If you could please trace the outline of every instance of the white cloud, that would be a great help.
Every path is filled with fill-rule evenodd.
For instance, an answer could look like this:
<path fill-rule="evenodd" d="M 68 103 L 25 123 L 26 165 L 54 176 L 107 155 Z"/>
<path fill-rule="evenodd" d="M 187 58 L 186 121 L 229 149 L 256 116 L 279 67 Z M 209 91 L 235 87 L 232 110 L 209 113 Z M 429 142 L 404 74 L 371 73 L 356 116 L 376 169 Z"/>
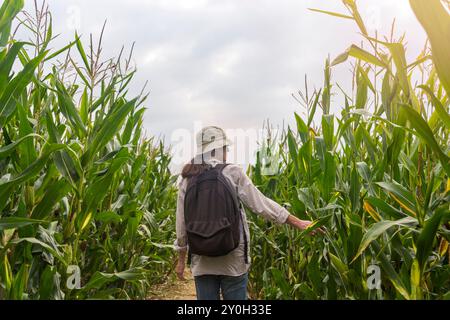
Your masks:
<path fill-rule="evenodd" d="M 165 9 L 190 10 L 205 8 L 210 2 L 209 0 L 127 0 L 127 5 L 143 6 L 152 7 L 157 7 Z"/>
<path fill-rule="evenodd" d="M 253 50 L 253 46 L 249 43 L 243 42 L 236 42 L 221 48 L 214 53 L 211 60 L 211 67 L 213 72 L 219 76 L 231 76 L 239 71 L 235 68 L 239 67 L 242 62 L 242 60 L 249 56 L 254 54 Z"/>
<path fill-rule="evenodd" d="M 54 32 L 62 34 L 54 48 L 73 39 L 73 31 L 68 27 L 75 11 L 67 9 L 72 6 L 77 14 L 85 43 L 90 32 L 98 33 L 104 20 L 108 20 L 104 41 L 104 53 L 106 57 L 117 55 L 122 45 L 129 46 L 136 40 L 135 61 L 138 68 L 132 91 L 138 92 L 148 79 L 151 92 L 145 117 L 145 125 L 151 134 L 169 137 L 176 128 L 192 128 L 194 121 L 201 120 L 228 128 L 260 128 L 264 120 L 270 118 L 275 125 L 281 125 L 284 120 L 292 123 L 292 113 L 300 109 L 290 94 L 298 88 L 302 88 L 305 72 L 310 80 L 310 88 L 321 86 L 323 77 L 323 64 L 328 54 L 333 58 L 342 52 L 352 43 L 357 43 L 361 40 L 354 22 L 307 11 L 308 6 L 345 13 L 345 9 L 340 1 L 316 0 L 301 1 L 295 0 L 133 0 L 122 1 L 100 0 L 74 0 L 70 1 L 48 0 L 55 21 Z M 388 34 L 393 17 L 398 16 L 396 29 L 400 33 L 407 29 L 408 55 L 416 56 L 424 41 L 424 34 L 409 7 L 407 0 L 367 0 L 358 2 L 362 15 L 374 25 L 379 26 L 382 34 Z M 333 80 L 345 84 L 351 84 L 347 64 L 333 68 Z M 26 5 L 31 9 L 33 1 L 28 1 Z"/>

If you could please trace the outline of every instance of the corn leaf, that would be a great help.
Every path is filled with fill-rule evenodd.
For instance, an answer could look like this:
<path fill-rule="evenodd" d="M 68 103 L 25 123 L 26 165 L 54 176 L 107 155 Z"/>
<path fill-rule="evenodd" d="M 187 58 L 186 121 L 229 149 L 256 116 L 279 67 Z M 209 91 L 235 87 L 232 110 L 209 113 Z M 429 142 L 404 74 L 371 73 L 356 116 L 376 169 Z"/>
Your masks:
<path fill-rule="evenodd" d="M 411 125 L 415 130 L 415 134 L 425 142 L 436 154 L 439 158 L 443 167 L 448 175 L 450 176 L 450 158 L 442 151 L 435 138 L 433 133 L 424 119 L 413 109 L 407 105 L 401 104 L 400 107 L 402 111 L 406 114 L 407 118 Z"/>
<path fill-rule="evenodd" d="M 16 187 L 22 183 L 35 177 L 39 172 L 45 165 L 50 157 L 53 153 L 66 147 L 65 145 L 59 144 L 52 144 L 47 148 L 45 152 L 28 167 L 17 176 L 14 178 L 4 183 L 0 184 L 0 209 L 3 209 L 10 194 L 12 188 Z"/>
<path fill-rule="evenodd" d="M 351 45 L 346 51 L 337 57 L 332 61 L 331 66 L 334 66 L 341 63 L 345 62 L 348 58 L 350 56 L 354 57 L 355 58 L 380 67 L 385 68 L 386 68 L 386 65 L 379 59 L 375 56 L 368 52 L 355 45 Z"/>
<path fill-rule="evenodd" d="M 406 217 L 401 219 L 393 221 L 389 220 L 386 220 L 375 223 L 364 235 L 362 239 L 361 243 L 358 249 L 357 253 L 353 259 L 352 262 L 356 260 L 365 250 L 369 246 L 371 242 L 375 240 L 389 229 L 395 226 L 408 227 L 412 227 L 418 224 L 417 219 L 410 217 Z"/>
<path fill-rule="evenodd" d="M 11 80 L 5 88 L 0 98 L 0 129 L 6 124 L 9 117 L 15 110 L 15 101 L 23 91 L 33 78 L 34 71 L 38 65 L 43 59 L 47 53 L 46 51 L 40 54 L 25 65 L 23 69 Z"/>
<path fill-rule="evenodd" d="M 23 42 L 15 42 L 8 51 L 6 55 L 7 56 L 2 59 L 1 58 L 0 67 L 0 94 L 3 92 L 6 87 L 8 83 L 8 78 L 10 74 L 13 64 L 16 59 L 19 52 L 25 43 Z"/>
<path fill-rule="evenodd" d="M 423 85 L 417 86 L 422 89 L 428 94 L 435 109 L 439 117 L 447 128 L 449 131 L 450 129 L 450 118 L 449 111 L 446 110 L 441 102 L 435 95 L 431 89 L 427 86 Z"/>
<path fill-rule="evenodd" d="M 403 208 L 409 212 L 414 215 L 417 213 L 417 208 L 416 208 L 414 196 L 404 187 L 400 184 L 394 181 L 390 182 L 377 182 L 377 184 L 384 189 L 390 193 L 388 194 L 394 195 L 395 199 Z"/>
<path fill-rule="evenodd" d="M 67 181 L 63 180 L 59 180 L 51 185 L 46 191 L 42 199 L 34 208 L 30 216 L 34 219 L 43 219 L 49 216 L 53 207 L 69 192 L 71 188 Z"/>
<path fill-rule="evenodd" d="M 42 220 L 28 218 L 20 217 L 4 217 L 0 218 L 0 230 L 10 229 L 19 228 L 30 225 L 35 224 L 46 223 L 46 221 Z"/>
<path fill-rule="evenodd" d="M 21 143 L 34 137 L 38 137 L 42 138 L 41 136 L 37 134 L 32 133 L 27 135 L 26 135 L 11 143 L 6 145 L 6 146 L 0 148 L 0 159 L 4 158 L 8 156 L 13 152 L 16 150 L 17 146 L 19 146 Z"/>
<path fill-rule="evenodd" d="M 450 95 L 450 61 L 449 57 L 450 49 L 450 19 L 448 11 L 444 8 L 444 4 L 437 0 L 421 1 L 423 0 L 410 0 L 410 4 L 417 18 L 428 35 L 432 50 L 432 58 L 441 82 L 445 89 L 449 97 Z"/>
<path fill-rule="evenodd" d="M 22 9 L 24 5 L 24 0 L 5 0 L 2 5 L 0 9 L 0 46 L 3 47 L 6 45 L 10 35 L 11 27 L 12 22 L 15 17 Z"/>
<path fill-rule="evenodd" d="M 339 13 L 333 12 L 317 9 L 312 8 L 308 8 L 308 10 L 315 12 L 322 13 L 336 17 L 347 19 L 353 20 L 353 17 L 351 16 Z"/>
<path fill-rule="evenodd" d="M 430 218 L 426 221 L 424 226 L 418 238 L 417 245 L 417 250 L 416 255 L 419 265 L 421 274 L 423 272 L 428 258 L 432 250 L 433 243 L 435 240 L 438 229 L 442 223 L 445 223 L 450 220 L 450 211 L 447 206 L 443 206 L 437 209 Z"/>
<path fill-rule="evenodd" d="M 92 141 L 93 142 L 89 144 L 88 148 L 81 158 L 81 162 L 84 167 L 87 164 L 98 150 L 106 145 L 118 132 L 121 127 L 124 120 L 130 111 L 135 107 L 135 103 L 137 99 L 136 98 L 120 106 L 114 111 L 107 115 L 98 131 L 95 135 Z"/>

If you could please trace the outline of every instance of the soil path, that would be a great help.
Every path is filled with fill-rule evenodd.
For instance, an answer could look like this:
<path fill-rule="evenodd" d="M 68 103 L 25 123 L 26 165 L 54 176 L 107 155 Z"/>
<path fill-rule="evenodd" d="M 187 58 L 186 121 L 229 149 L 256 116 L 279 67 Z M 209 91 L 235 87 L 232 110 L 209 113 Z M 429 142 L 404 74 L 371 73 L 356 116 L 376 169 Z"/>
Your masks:
<path fill-rule="evenodd" d="M 196 293 L 194 280 L 190 270 L 186 267 L 185 276 L 186 280 L 180 280 L 173 276 L 169 276 L 168 280 L 164 284 L 156 285 L 150 289 L 148 299 L 151 300 L 196 300 Z"/>

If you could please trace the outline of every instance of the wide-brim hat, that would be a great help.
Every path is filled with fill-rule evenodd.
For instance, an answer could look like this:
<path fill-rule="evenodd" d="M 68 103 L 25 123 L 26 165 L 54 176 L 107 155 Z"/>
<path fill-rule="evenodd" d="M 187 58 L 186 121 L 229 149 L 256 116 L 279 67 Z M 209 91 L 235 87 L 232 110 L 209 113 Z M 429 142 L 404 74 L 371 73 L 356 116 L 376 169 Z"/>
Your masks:
<path fill-rule="evenodd" d="M 232 145 L 232 141 L 227 138 L 224 130 L 216 126 L 209 126 L 204 128 L 199 132 L 197 134 L 196 139 L 197 149 L 196 154 L 198 155 L 206 153 L 211 151 L 215 149 L 219 149 L 227 146 Z"/>

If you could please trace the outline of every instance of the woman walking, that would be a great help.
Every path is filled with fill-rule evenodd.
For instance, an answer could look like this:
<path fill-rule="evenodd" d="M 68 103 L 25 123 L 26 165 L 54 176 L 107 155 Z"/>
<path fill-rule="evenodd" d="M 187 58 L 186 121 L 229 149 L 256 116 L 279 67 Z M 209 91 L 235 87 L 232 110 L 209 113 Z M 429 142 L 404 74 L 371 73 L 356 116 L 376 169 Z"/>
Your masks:
<path fill-rule="evenodd" d="M 286 223 L 300 230 L 307 228 L 312 222 L 298 219 L 274 201 L 266 197 L 257 189 L 241 167 L 233 164 L 226 164 L 227 148 L 231 144 L 222 128 L 211 126 L 202 129 L 197 135 L 197 153 L 190 163 L 184 166 L 179 183 L 176 217 L 176 236 L 175 247 L 179 254 L 176 271 L 179 278 L 183 280 L 187 254 L 195 281 L 197 300 L 219 300 L 221 293 L 224 300 L 247 300 L 247 285 L 250 262 L 249 252 L 250 244 L 250 234 L 245 212 L 241 205 L 241 202 L 255 213 L 278 224 Z"/>

